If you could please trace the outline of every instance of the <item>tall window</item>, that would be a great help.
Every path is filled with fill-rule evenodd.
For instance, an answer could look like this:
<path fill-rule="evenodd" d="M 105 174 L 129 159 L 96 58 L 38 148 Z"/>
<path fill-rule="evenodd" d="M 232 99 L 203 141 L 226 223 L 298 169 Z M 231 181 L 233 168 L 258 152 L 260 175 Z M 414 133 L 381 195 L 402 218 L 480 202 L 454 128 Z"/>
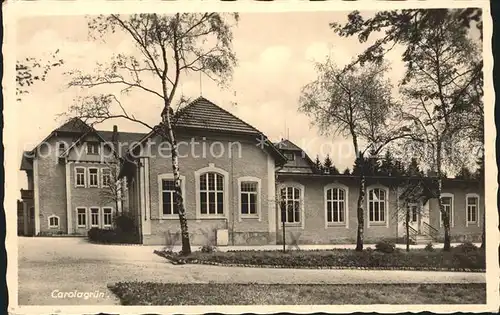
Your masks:
<path fill-rule="evenodd" d="M 245 181 L 240 183 L 240 207 L 242 215 L 258 215 L 257 209 L 258 203 L 258 182 L 250 181 Z"/>
<path fill-rule="evenodd" d="M 112 226 L 112 208 L 103 208 L 103 226 L 108 227 Z"/>
<path fill-rule="evenodd" d="M 59 155 L 63 154 L 66 150 L 67 146 L 65 142 L 60 142 L 59 141 L 58 148 Z"/>
<path fill-rule="evenodd" d="M 111 170 L 109 168 L 105 168 L 103 169 L 102 170 L 102 186 L 105 187 L 109 187 L 109 186 L 111 182 Z"/>
<path fill-rule="evenodd" d="M 98 173 L 98 169 L 96 168 L 90 168 L 88 169 L 89 175 L 89 186 L 92 187 L 98 187 L 98 177 L 99 179 Z"/>
<path fill-rule="evenodd" d="M 200 175 L 200 210 L 202 215 L 220 214 L 224 214 L 224 179 L 223 175 L 212 172 L 211 172 Z"/>
<path fill-rule="evenodd" d="M 385 213 L 387 205 L 387 200 L 386 191 L 380 188 L 369 189 L 368 198 L 369 222 L 385 222 Z"/>
<path fill-rule="evenodd" d="M 59 217 L 53 215 L 48 218 L 48 222 L 49 228 L 59 228 Z"/>
<path fill-rule="evenodd" d="M 301 203 L 300 197 L 301 193 L 299 188 L 293 187 L 286 187 L 281 189 L 281 207 L 285 207 L 280 209 L 281 216 L 282 222 L 283 220 L 287 223 L 300 223 L 300 209 Z"/>
<path fill-rule="evenodd" d="M 86 208 L 77 208 L 77 226 L 85 228 L 87 223 L 87 217 Z"/>
<path fill-rule="evenodd" d="M 178 210 L 176 206 L 175 199 L 175 184 L 174 180 L 167 179 L 163 179 L 162 182 L 162 212 L 165 216 L 178 214 Z"/>
<path fill-rule="evenodd" d="M 92 208 L 90 209 L 91 221 L 91 227 L 98 227 L 99 225 L 99 208 Z"/>
<path fill-rule="evenodd" d="M 466 198 L 467 219 L 467 223 L 477 223 L 478 211 L 479 200 L 478 196 L 472 195 L 468 195 Z"/>
<path fill-rule="evenodd" d="M 413 222 L 413 223 L 418 221 L 418 209 L 416 205 L 412 205 L 410 206 L 411 212 L 411 222 Z"/>
<path fill-rule="evenodd" d="M 99 154 L 99 142 L 88 142 L 86 143 L 87 149 L 87 154 L 95 155 Z"/>
<path fill-rule="evenodd" d="M 453 197 L 450 195 L 444 195 L 442 196 L 441 197 L 441 202 L 443 206 L 445 212 L 448 214 L 450 226 L 452 225 L 453 219 Z M 444 220 L 443 213 L 440 212 L 440 224 L 442 227 Z"/>
<path fill-rule="evenodd" d="M 77 188 L 78 187 L 85 187 L 85 168 L 79 167 L 78 166 L 75 170 L 76 174 L 75 179 Z"/>
<path fill-rule="evenodd" d="M 341 223 L 345 222 L 345 210 L 346 194 L 344 189 L 338 188 L 331 188 L 326 191 L 327 222 L 332 223 Z"/>

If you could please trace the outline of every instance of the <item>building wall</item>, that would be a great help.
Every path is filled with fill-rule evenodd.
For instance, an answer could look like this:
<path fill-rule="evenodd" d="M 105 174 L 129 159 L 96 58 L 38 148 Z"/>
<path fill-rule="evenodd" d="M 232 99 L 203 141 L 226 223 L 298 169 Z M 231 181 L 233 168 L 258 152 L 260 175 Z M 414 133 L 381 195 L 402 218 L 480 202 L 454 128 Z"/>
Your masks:
<path fill-rule="evenodd" d="M 193 150 L 187 145 L 179 145 L 179 162 L 181 175 L 185 180 L 185 208 L 193 244 L 202 245 L 215 241 L 216 229 L 229 229 L 229 240 L 229 244 L 267 244 L 273 241 L 268 238 L 268 209 L 269 199 L 275 196 L 268 196 L 268 176 L 274 176 L 274 172 L 269 173 L 267 167 L 267 152 L 255 145 L 253 139 L 238 138 L 234 137 L 229 138 L 219 135 L 208 135 L 202 138 L 195 136 L 191 137 L 185 136 L 178 139 L 179 143 L 188 142 L 192 139 L 204 144 Z M 163 174 L 171 174 L 171 157 L 159 157 L 158 145 L 152 145 L 149 156 L 157 156 L 149 158 L 149 174 L 151 217 L 151 235 L 144 235 L 144 242 L 150 244 L 162 244 L 166 242 L 166 238 L 169 233 L 175 233 L 180 230 L 178 218 L 164 219 L 160 217 L 160 194 L 158 177 Z M 207 219 L 197 215 L 196 194 L 196 182 L 195 171 L 212 166 L 227 171 L 228 189 L 225 193 L 229 199 L 224 211 L 224 217 Z M 238 177 L 249 176 L 260 179 L 260 218 L 239 218 Z M 161 139 L 153 139 L 153 142 L 159 143 Z M 219 148 L 224 147 L 224 152 Z M 233 144 L 237 141 L 239 145 Z"/>
<path fill-rule="evenodd" d="M 471 193 L 478 194 L 480 188 L 468 185 L 460 185 L 462 186 L 448 187 L 443 187 L 443 193 L 448 193 L 453 195 L 453 224 L 450 228 L 450 233 L 452 241 L 458 242 L 462 242 L 467 240 L 476 242 L 480 241 L 484 222 L 483 218 L 485 206 L 483 193 L 479 194 L 479 206 L 478 219 L 476 223 L 466 223 L 467 218 L 466 199 L 466 195 Z M 444 238 L 444 228 L 440 223 L 440 216 L 438 200 L 433 198 L 430 202 L 430 225 L 438 230 L 441 238 Z"/>
<path fill-rule="evenodd" d="M 285 226 L 285 234 L 286 242 L 289 243 L 296 239 L 298 243 L 309 244 L 325 244 L 348 243 L 355 243 L 357 234 L 357 202 L 359 194 L 359 189 L 356 182 L 352 179 L 332 179 L 315 177 L 313 178 L 304 177 L 300 178 L 282 177 L 279 182 L 278 186 L 296 183 L 303 185 L 304 191 L 304 222 L 303 226 L 294 227 L 287 224 Z M 368 216 L 367 197 L 365 197 L 364 208 L 365 225 L 364 226 L 364 235 L 365 243 L 374 242 L 381 239 L 397 238 L 397 221 L 395 199 L 395 190 L 387 188 L 389 199 L 388 217 L 386 214 L 386 219 L 389 223 L 380 224 L 368 223 Z M 325 201 L 325 187 L 328 185 L 334 185 L 334 187 L 343 187 L 347 192 L 347 203 L 348 213 L 346 216 L 347 220 L 347 224 L 327 224 Z M 279 213 L 277 213 L 277 242 L 282 243 L 283 234 L 282 225 Z M 379 183 L 369 183 L 366 190 L 377 185 L 382 185 Z"/>
<path fill-rule="evenodd" d="M 84 143 L 75 146 L 74 150 L 70 152 L 68 159 L 81 161 L 71 161 L 69 167 L 69 174 L 66 174 L 67 169 L 64 161 L 58 158 L 59 154 L 58 145 L 62 142 L 71 145 L 75 138 L 67 137 L 52 137 L 39 147 L 37 157 L 37 166 L 39 205 L 40 231 L 43 234 L 47 233 L 51 234 L 68 233 L 67 209 L 69 200 L 70 207 L 72 214 L 71 220 L 74 234 L 85 234 L 90 227 L 85 228 L 77 228 L 77 207 L 86 207 L 88 211 L 87 214 L 87 224 L 90 225 L 90 207 L 105 207 L 110 206 L 116 211 L 114 202 L 103 196 L 102 191 L 105 188 L 76 187 L 75 182 L 75 167 L 95 167 L 99 169 L 99 184 L 101 184 L 102 178 L 101 169 L 109 166 L 100 162 L 104 161 L 109 162 L 110 152 L 106 147 L 99 155 L 90 155 L 86 154 Z M 59 228 L 49 228 L 48 218 L 54 215 L 59 217 Z M 95 141 L 98 139 L 94 135 L 85 140 Z M 69 176 L 70 187 L 66 185 L 66 175 Z M 86 179 L 88 185 L 88 176 Z"/>

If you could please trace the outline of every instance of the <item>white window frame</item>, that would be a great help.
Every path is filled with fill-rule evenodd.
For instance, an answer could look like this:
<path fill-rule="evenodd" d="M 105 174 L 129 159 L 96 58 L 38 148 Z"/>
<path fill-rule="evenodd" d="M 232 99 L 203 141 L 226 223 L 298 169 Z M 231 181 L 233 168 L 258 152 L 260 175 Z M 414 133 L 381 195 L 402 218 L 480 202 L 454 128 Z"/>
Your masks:
<path fill-rule="evenodd" d="M 366 188 L 366 205 L 367 227 L 374 226 L 384 226 L 389 227 L 389 208 L 390 204 L 389 189 L 388 187 L 381 185 L 372 185 Z M 370 221 L 370 191 L 374 190 L 377 189 L 381 190 L 385 192 L 384 209 L 384 221 Z"/>
<path fill-rule="evenodd" d="M 95 188 L 99 188 L 99 179 L 100 175 L 99 168 L 97 167 L 89 167 L 87 168 L 88 176 L 88 183 L 87 187 Z M 97 183 L 96 185 L 92 185 L 91 182 L 91 175 L 90 171 L 92 170 L 96 170 L 96 177 Z"/>
<path fill-rule="evenodd" d="M 60 217 L 56 215 L 52 214 L 54 215 L 51 215 L 47 218 L 48 222 L 48 228 L 51 229 L 59 229 L 60 227 Z M 53 218 L 57 219 L 57 225 L 52 225 L 51 223 L 51 219 Z"/>
<path fill-rule="evenodd" d="M 349 207 L 348 203 L 349 199 L 349 188 L 345 185 L 338 183 L 334 183 L 324 186 L 324 212 L 325 228 L 332 227 L 344 226 L 349 229 Z M 328 211 L 329 213 L 328 204 L 327 191 L 331 189 L 340 189 L 344 191 L 344 222 L 328 222 Z"/>
<path fill-rule="evenodd" d="M 479 194 L 475 193 L 469 193 L 465 195 L 466 201 L 465 203 L 466 205 L 465 211 L 466 210 L 465 216 L 466 218 L 466 227 L 470 225 L 469 224 L 475 225 L 479 225 L 479 221 L 480 198 Z M 469 221 L 469 215 L 468 217 L 469 211 L 469 206 L 473 206 L 468 203 L 469 199 L 470 198 L 476 198 L 477 202 L 475 206 L 476 206 L 476 220 L 474 221 Z"/>
<path fill-rule="evenodd" d="M 100 184 L 101 182 L 101 187 L 110 187 L 108 186 L 114 183 L 112 183 L 111 174 L 111 168 L 107 167 L 103 168 L 101 168 L 101 179 Z M 107 185 L 104 184 L 104 176 L 105 171 L 109 171 L 109 184 Z"/>
<path fill-rule="evenodd" d="M 178 219 L 178 215 L 177 214 L 167 215 L 163 214 L 163 196 L 162 181 L 165 180 L 174 180 L 174 175 L 171 173 L 164 173 L 166 174 L 162 174 L 158 175 L 158 194 L 159 198 L 158 211 L 159 209 L 158 215 L 160 219 Z M 181 175 L 180 176 L 181 193 L 184 201 L 184 207 L 186 206 L 185 189 L 185 176 Z"/>
<path fill-rule="evenodd" d="M 198 222 L 202 219 L 227 218 L 229 211 L 229 193 L 230 195 L 229 186 L 229 173 L 221 168 L 215 167 L 214 163 L 209 163 L 209 166 L 194 171 L 195 181 L 195 188 L 196 194 L 195 198 L 196 204 L 196 218 Z M 223 214 L 201 214 L 200 185 L 200 176 L 206 173 L 217 173 L 223 176 Z"/>
<path fill-rule="evenodd" d="M 102 218 L 102 225 L 105 229 L 106 228 L 112 227 L 113 223 L 113 207 L 103 207 L 101 208 Z M 110 214 L 109 212 L 110 218 L 111 223 L 110 224 L 106 224 L 105 219 L 105 214 L 106 216 L 105 210 L 107 210 L 107 209 L 111 210 Z"/>
<path fill-rule="evenodd" d="M 84 188 L 87 186 L 87 171 L 85 167 L 80 166 L 76 166 L 75 169 L 75 187 L 79 187 Z M 79 185 L 78 182 L 78 170 L 83 170 L 83 177 L 84 183 L 83 185 Z"/>
<path fill-rule="evenodd" d="M 97 141 L 90 141 L 86 142 L 86 153 L 89 155 L 99 155 L 100 153 L 100 143 Z M 91 146 L 88 145 L 91 144 L 96 144 L 97 152 L 90 152 L 89 149 Z"/>
<path fill-rule="evenodd" d="M 89 207 L 89 224 L 90 228 L 96 227 L 100 228 L 101 226 L 101 211 L 99 207 Z M 96 226 L 95 224 L 94 226 L 92 218 L 93 220 L 92 211 L 93 209 L 97 209 L 98 210 L 97 214 L 98 222 Z"/>
<path fill-rule="evenodd" d="M 57 151 L 58 149 L 58 155 L 60 156 L 67 151 L 68 147 L 68 144 L 66 142 L 62 141 L 60 142 L 58 142 L 58 146 Z M 61 144 L 64 147 L 62 151 L 61 150 Z"/>
<path fill-rule="evenodd" d="M 300 227 L 304 230 L 305 224 L 305 215 L 304 206 L 305 202 L 304 198 L 305 194 L 305 186 L 299 183 L 295 182 L 286 182 L 279 185 L 276 194 L 278 198 L 281 198 L 281 189 L 291 187 L 298 188 L 300 197 L 299 201 L 300 207 L 300 222 L 296 223 L 291 223 L 285 222 L 285 226 Z M 281 231 L 283 225 L 281 215 L 281 209 L 278 201 L 277 209 L 279 222 L 278 221 L 278 226 Z"/>
<path fill-rule="evenodd" d="M 258 219 L 259 223 L 262 220 L 261 215 L 261 179 L 257 177 L 251 176 L 245 176 L 237 178 L 238 188 L 238 219 L 240 223 L 244 219 Z M 257 184 L 256 195 L 256 214 L 242 214 L 242 192 L 241 188 L 242 184 L 246 182 L 252 182 Z"/>
<path fill-rule="evenodd" d="M 441 193 L 440 199 L 441 198 L 445 197 L 449 197 L 451 198 L 451 202 L 450 221 L 450 227 L 454 227 L 454 217 L 455 205 L 454 194 L 450 193 Z M 443 226 L 442 214 L 439 208 L 439 202 L 438 204 L 439 222 L 440 227 L 444 227 Z"/>
<path fill-rule="evenodd" d="M 87 228 L 88 224 L 88 209 L 85 207 L 77 207 L 76 210 L 76 224 L 77 228 Z M 79 210 L 84 210 L 85 222 L 84 226 L 79 224 L 79 219 L 80 215 Z"/>

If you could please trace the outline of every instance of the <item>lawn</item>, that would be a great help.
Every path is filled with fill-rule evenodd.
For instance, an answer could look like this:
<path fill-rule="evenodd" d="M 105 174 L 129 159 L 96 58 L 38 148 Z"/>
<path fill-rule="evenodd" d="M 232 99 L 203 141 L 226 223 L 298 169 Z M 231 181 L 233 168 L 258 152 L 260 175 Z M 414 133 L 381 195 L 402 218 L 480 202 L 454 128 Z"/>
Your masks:
<path fill-rule="evenodd" d="M 473 249 L 453 248 L 448 252 L 438 250 L 430 251 L 422 249 L 417 249 L 409 251 L 397 250 L 392 253 L 388 253 L 372 250 L 357 251 L 348 249 L 343 249 L 308 251 L 297 250 L 284 252 L 280 251 L 254 251 L 202 252 L 198 251 L 184 257 L 174 253 L 163 251 L 155 253 L 176 263 L 220 264 L 225 265 L 233 265 L 253 267 L 310 268 L 348 268 L 396 269 L 429 270 L 474 271 L 485 271 L 485 251 L 480 249 Z"/>
<path fill-rule="evenodd" d="M 121 282 L 109 287 L 112 292 L 120 299 L 122 305 L 329 305 L 354 304 L 486 304 L 486 284 L 348 284 L 336 285 L 274 284 L 185 284 L 163 283 Z"/>

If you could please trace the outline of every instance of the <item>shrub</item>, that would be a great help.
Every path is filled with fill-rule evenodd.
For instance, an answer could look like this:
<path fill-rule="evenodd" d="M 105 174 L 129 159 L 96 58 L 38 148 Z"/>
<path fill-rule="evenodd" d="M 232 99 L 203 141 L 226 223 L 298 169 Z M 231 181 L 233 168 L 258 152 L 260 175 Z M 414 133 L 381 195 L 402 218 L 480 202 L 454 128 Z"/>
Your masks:
<path fill-rule="evenodd" d="M 114 222 L 117 230 L 118 230 L 122 232 L 135 232 L 136 230 L 135 222 L 133 216 L 127 213 L 121 213 L 116 216 L 115 215 Z"/>
<path fill-rule="evenodd" d="M 426 247 L 424 248 L 425 250 L 430 252 L 434 251 L 434 248 L 432 242 L 428 242 L 430 243 L 427 243 Z"/>
<path fill-rule="evenodd" d="M 138 239 L 136 231 L 124 232 L 117 229 L 109 229 L 91 228 L 88 232 L 88 238 L 90 242 L 108 244 L 133 244 L 138 243 Z"/>
<path fill-rule="evenodd" d="M 468 241 L 465 242 L 459 245 L 454 248 L 456 252 L 466 253 L 473 252 L 479 249 L 478 248 L 478 247 L 473 244 L 472 242 Z"/>
<path fill-rule="evenodd" d="M 217 251 L 217 247 L 212 245 L 205 245 L 201 247 L 200 250 L 203 253 L 212 253 Z"/>
<path fill-rule="evenodd" d="M 396 248 L 395 244 L 391 242 L 385 241 L 381 241 L 377 243 L 375 247 L 377 251 L 384 253 L 391 253 L 395 252 Z"/>

